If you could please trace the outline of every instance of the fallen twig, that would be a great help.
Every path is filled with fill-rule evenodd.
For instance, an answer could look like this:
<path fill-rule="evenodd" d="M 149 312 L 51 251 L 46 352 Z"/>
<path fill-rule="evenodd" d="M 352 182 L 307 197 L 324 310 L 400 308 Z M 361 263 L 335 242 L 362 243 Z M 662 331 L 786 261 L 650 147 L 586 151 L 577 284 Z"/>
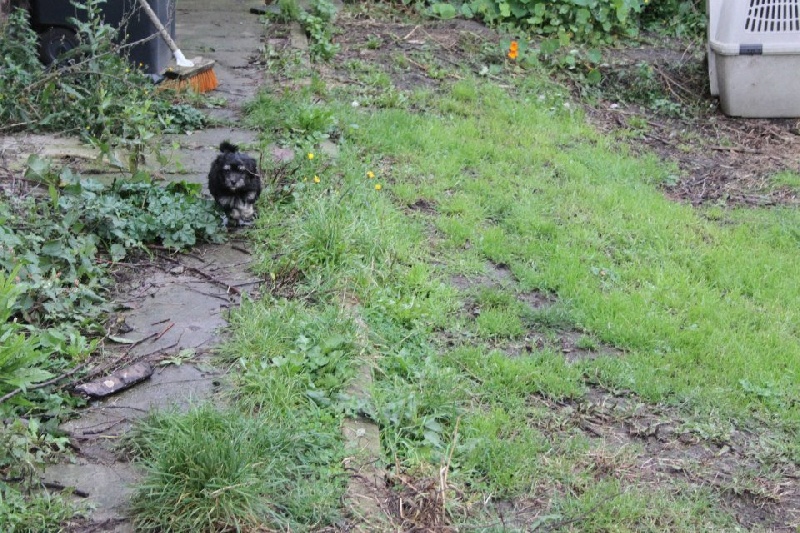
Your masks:
<path fill-rule="evenodd" d="M 175 326 L 175 322 L 170 322 L 170 324 L 156 336 L 153 340 L 153 342 L 154 342 L 159 339 L 171 329 Z"/>
<path fill-rule="evenodd" d="M 233 245 L 230 245 L 230 248 L 234 250 L 238 251 L 247 255 L 251 255 L 251 252 L 245 248 Z"/>
<path fill-rule="evenodd" d="M 59 483 L 53 482 L 46 482 L 42 481 L 41 486 L 48 489 L 61 491 L 65 491 L 69 490 L 73 495 L 83 498 L 87 498 L 91 495 L 87 492 L 82 490 L 75 487 L 68 487 Z"/>
<path fill-rule="evenodd" d="M 723 151 L 730 151 L 746 153 L 751 154 L 763 154 L 763 152 L 758 150 L 743 147 L 729 146 L 708 146 L 706 147 L 712 150 Z"/>

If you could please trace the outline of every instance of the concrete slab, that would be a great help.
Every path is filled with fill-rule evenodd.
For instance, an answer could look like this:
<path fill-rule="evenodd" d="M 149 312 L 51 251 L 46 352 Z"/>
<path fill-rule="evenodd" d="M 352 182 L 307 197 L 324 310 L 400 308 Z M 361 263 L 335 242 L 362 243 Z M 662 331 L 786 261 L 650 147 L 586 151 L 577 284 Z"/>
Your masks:
<path fill-rule="evenodd" d="M 69 164 L 73 166 L 77 165 L 84 169 L 101 169 L 108 170 L 114 168 L 108 162 L 101 159 L 100 151 L 88 145 L 82 143 L 79 139 L 59 136 L 34 134 L 0 135 L 0 161 L 5 169 L 20 171 L 26 168 L 29 157 L 33 155 L 51 159 L 57 163 Z M 126 156 L 120 152 L 121 160 L 126 160 Z"/>
<path fill-rule="evenodd" d="M 177 141 L 183 149 L 204 150 L 208 151 L 209 158 L 204 170 L 207 171 L 213 159 L 218 152 L 218 148 L 221 141 L 226 140 L 241 145 L 250 145 L 257 144 L 259 134 L 255 131 L 239 127 L 217 127 L 194 132 L 189 135 L 170 135 L 165 137 L 168 142 Z"/>
<path fill-rule="evenodd" d="M 100 459 L 109 464 L 116 462 L 114 458 L 97 449 L 98 445 L 105 450 L 113 452 L 113 447 L 119 436 L 129 429 L 132 423 L 154 410 L 168 410 L 185 411 L 209 398 L 221 376 L 221 372 L 212 367 L 188 362 L 183 364 L 157 367 L 150 379 L 140 385 L 127 390 L 115 396 L 95 402 L 81 412 L 81 417 L 67 422 L 60 427 L 73 439 L 77 441 L 84 461 L 94 458 Z M 205 361 L 204 357 L 198 356 L 200 361 Z M 100 439 L 99 443 L 89 442 Z"/>
<path fill-rule="evenodd" d="M 207 174 L 213 161 L 219 153 L 219 145 L 224 139 L 240 146 L 257 159 L 261 156 L 249 148 L 258 144 L 258 133 L 253 131 L 235 127 L 219 127 L 194 132 L 190 135 L 165 135 L 165 147 L 174 143 L 178 144 L 178 149 L 161 150 L 171 163 L 165 168 L 153 157 L 149 157 L 146 167 L 171 181 L 185 181 L 207 185 Z"/>
<path fill-rule="evenodd" d="M 92 505 L 94 509 L 92 517 L 95 522 L 103 522 L 117 517 L 124 512 L 132 494 L 132 484 L 141 479 L 141 473 L 130 463 L 115 463 L 108 465 L 82 460 L 72 464 L 59 464 L 49 466 L 45 472 L 44 481 L 50 483 L 55 483 L 70 487 L 86 493 L 88 497 L 79 501 Z"/>
<path fill-rule="evenodd" d="M 141 473 L 117 454 L 115 447 L 121 437 L 136 420 L 156 410 L 186 410 L 213 397 L 219 390 L 223 372 L 211 365 L 207 353 L 221 338 L 219 330 L 225 325 L 225 313 L 242 295 L 257 290 L 260 280 L 247 270 L 250 258 L 239 242 L 233 241 L 224 245 L 207 245 L 196 248 L 191 255 L 165 256 L 160 267 L 151 266 L 144 272 L 138 272 L 118 298 L 128 308 L 118 314 L 116 323 L 125 325 L 125 332 L 114 335 L 121 341 L 112 352 L 110 359 L 149 361 L 157 367 L 149 379 L 114 396 L 91 402 L 76 418 L 61 425 L 78 450 L 78 462 L 50 466 L 43 474 L 43 481 L 77 489 L 88 493 L 86 500 L 95 508 L 91 518 L 96 531 L 126 531 L 125 515 L 133 484 L 140 479 Z"/>

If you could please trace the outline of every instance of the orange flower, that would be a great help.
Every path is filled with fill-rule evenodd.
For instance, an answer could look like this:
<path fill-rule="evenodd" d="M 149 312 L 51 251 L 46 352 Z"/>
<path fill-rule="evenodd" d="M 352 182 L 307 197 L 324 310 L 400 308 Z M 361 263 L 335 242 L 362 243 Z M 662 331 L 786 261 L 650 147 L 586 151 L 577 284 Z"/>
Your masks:
<path fill-rule="evenodd" d="M 509 48 L 508 57 L 513 60 L 517 58 L 518 56 L 518 43 L 515 41 L 511 41 Z"/>

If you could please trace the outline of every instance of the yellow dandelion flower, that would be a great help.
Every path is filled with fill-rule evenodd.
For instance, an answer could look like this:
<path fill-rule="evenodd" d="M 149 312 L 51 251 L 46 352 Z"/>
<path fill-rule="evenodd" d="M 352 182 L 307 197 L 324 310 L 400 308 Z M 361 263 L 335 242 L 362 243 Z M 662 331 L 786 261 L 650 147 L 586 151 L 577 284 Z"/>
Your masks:
<path fill-rule="evenodd" d="M 382 188 L 381 184 L 376 184 L 375 186 L 375 190 L 379 190 L 378 191 L 382 189 Z"/>
<path fill-rule="evenodd" d="M 320 183 L 321 180 L 320 179 L 316 174 L 314 177 L 314 183 Z"/>
<path fill-rule="evenodd" d="M 374 172 L 370 171 L 367 172 L 367 176 L 370 180 L 371 179 L 375 178 L 375 176 Z"/>
<path fill-rule="evenodd" d="M 315 156 L 314 155 L 313 153 L 309 153 L 308 152 L 307 157 L 309 160 L 313 160 Z"/>

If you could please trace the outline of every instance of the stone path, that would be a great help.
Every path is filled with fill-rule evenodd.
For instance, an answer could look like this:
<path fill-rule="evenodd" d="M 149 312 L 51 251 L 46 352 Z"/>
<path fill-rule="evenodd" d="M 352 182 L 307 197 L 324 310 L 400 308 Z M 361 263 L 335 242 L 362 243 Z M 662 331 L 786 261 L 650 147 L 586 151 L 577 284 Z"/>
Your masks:
<path fill-rule="evenodd" d="M 121 533 L 134 531 L 126 512 L 133 485 L 140 477 L 140 472 L 117 455 L 115 446 L 134 421 L 155 409 L 187 409 L 216 393 L 223 382 L 221 370 L 212 366 L 208 353 L 219 341 L 227 310 L 238 304 L 240 294 L 257 290 L 260 282 L 247 271 L 250 258 L 245 243 L 234 240 L 222 245 L 204 245 L 183 256 L 164 255 L 161 261 L 131 275 L 128 281 L 117 287 L 117 301 L 122 309 L 116 316 L 114 336 L 124 342 L 109 346 L 101 364 L 105 375 L 135 362 L 149 363 L 155 370 L 149 379 L 118 394 L 91 403 L 77 418 L 62 425 L 76 447 L 76 462 L 48 466 L 42 479 L 53 486 L 74 487 L 95 510 L 76 531 Z M 210 3 L 199 0 L 181 0 L 177 8 L 176 33 L 179 46 L 188 57 L 203 55 L 216 61 L 214 69 L 221 86 L 212 94 L 226 98 L 226 105 L 209 113 L 221 125 L 191 134 L 169 136 L 165 143 L 179 146 L 170 156 L 174 163 L 158 170 L 167 180 L 184 180 L 205 185 L 206 174 L 222 140 L 245 145 L 257 145 L 257 134 L 242 125 L 242 105 L 256 94 L 264 81 L 263 72 L 253 64 L 262 47 L 263 26 L 258 16 L 251 14 L 250 7 L 260 7 L 252 1 L 222 0 Z M 373 489 L 382 484 L 383 474 L 376 466 L 380 456 L 378 427 L 366 420 L 348 420 L 342 429 L 350 455 L 347 464 L 351 477 L 345 502 L 356 530 L 374 531 L 385 519 Z M 52 146 L 43 156 L 81 158 L 88 161 L 93 155 L 69 139 L 46 142 L 26 136 L 2 143 L 2 154 L 16 154 L 15 165 L 21 167 L 29 152 L 25 147 Z M 308 47 L 301 29 L 289 33 L 292 48 Z M 363 384 L 372 379 L 368 360 L 361 371 Z M 369 395 L 363 387 L 353 394 Z M 336 146 L 326 146 L 327 151 L 336 152 Z M 163 364 L 172 360 L 181 364 Z"/>
<path fill-rule="evenodd" d="M 133 484 L 141 474 L 130 464 L 119 458 L 114 449 L 120 438 L 136 419 L 155 409 L 186 409 L 215 393 L 221 384 L 221 370 L 212 366 L 207 355 L 219 339 L 227 310 L 238 304 L 239 294 L 257 290 L 260 282 L 247 271 L 250 258 L 243 243 L 233 239 L 222 245 L 204 245 L 185 255 L 175 256 L 164 253 L 158 264 L 132 273 L 128 281 L 117 287 L 117 301 L 124 309 L 117 314 L 114 335 L 125 342 L 109 346 L 101 364 L 109 373 L 137 361 L 149 362 L 156 369 L 149 379 L 123 392 L 92 403 L 81 411 L 81 416 L 62 425 L 76 447 L 76 462 L 53 465 L 46 469 L 42 480 L 54 486 L 74 487 L 94 509 L 89 520 L 77 530 L 88 532 L 123 532 L 134 531 L 125 514 Z M 191 134 L 169 136 L 167 143 L 176 143 L 180 147 L 170 156 L 176 163 L 160 172 L 167 180 L 184 180 L 205 185 L 207 172 L 222 140 L 243 144 L 255 144 L 256 133 L 241 126 L 241 105 L 256 94 L 264 77 L 251 61 L 259 52 L 264 27 L 258 17 L 248 12 L 255 3 L 238 0 L 220 0 L 210 3 L 199 0 L 181 0 L 178 6 L 176 32 L 180 47 L 188 57 L 203 55 L 213 58 L 220 88 L 212 94 L 227 99 L 226 106 L 211 111 L 210 115 L 223 125 Z M 41 154 L 91 157 L 65 138 L 54 153 Z M 37 141 L 28 137 L 7 144 L 20 148 L 19 153 Z M 178 364 L 158 364 L 179 355 L 189 359 Z"/>

